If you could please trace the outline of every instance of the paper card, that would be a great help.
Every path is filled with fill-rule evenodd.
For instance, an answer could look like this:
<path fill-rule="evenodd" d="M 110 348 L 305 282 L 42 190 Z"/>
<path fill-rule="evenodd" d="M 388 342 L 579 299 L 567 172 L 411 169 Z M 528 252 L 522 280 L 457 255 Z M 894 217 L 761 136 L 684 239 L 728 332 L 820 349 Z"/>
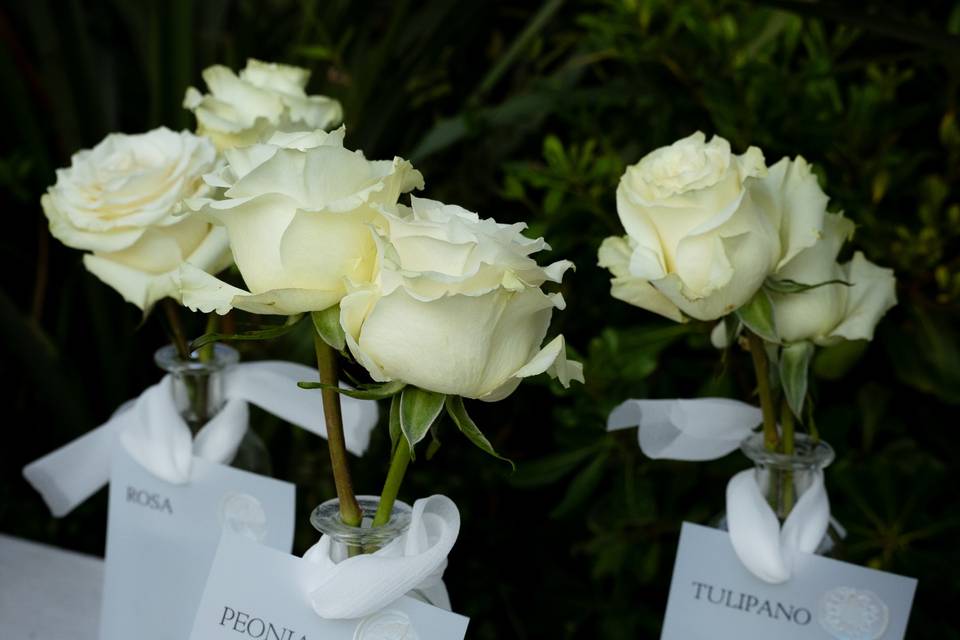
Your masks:
<path fill-rule="evenodd" d="M 810 640 L 900 640 L 904 638 L 917 580 L 810 554 L 801 554 L 795 562 L 793 576 L 783 584 L 771 585 L 751 575 L 739 561 L 726 532 L 689 523 L 683 523 L 661 640 Z"/>
<path fill-rule="evenodd" d="M 358 620 L 327 620 L 319 617 L 311 607 L 308 597 L 309 574 L 314 568 L 307 560 L 268 548 L 233 532 L 224 531 L 197 614 L 189 640 L 463 640 L 470 619 L 404 596 L 377 613 Z"/>
<path fill-rule="evenodd" d="M 291 484 L 196 458 L 192 462 L 190 483 L 182 485 L 173 485 L 155 477 L 133 460 L 121 446 L 117 446 L 112 456 L 111 465 L 105 575 L 100 631 L 100 640 L 168 640 L 188 636 L 222 531 L 226 528 L 260 539 L 264 545 L 288 551 L 292 548 L 296 488 Z"/>

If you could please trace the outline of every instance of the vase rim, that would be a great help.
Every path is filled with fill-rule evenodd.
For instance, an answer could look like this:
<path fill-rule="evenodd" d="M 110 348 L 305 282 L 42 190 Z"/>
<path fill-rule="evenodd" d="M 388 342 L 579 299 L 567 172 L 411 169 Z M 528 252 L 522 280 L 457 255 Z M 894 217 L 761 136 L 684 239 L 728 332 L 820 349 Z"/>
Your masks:
<path fill-rule="evenodd" d="M 390 519 L 386 524 L 375 527 L 371 525 L 380 501 L 380 496 L 359 495 L 355 496 L 362 513 L 362 523 L 359 527 L 346 524 L 341 519 L 339 509 L 339 499 L 335 498 L 324 502 L 314 509 L 310 517 L 311 524 L 320 532 L 343 544 L 350 546 L 384 545 L 406 532 L 410 524 L 412 512 L 410 505 L 398 500 L 394 502 Z"/>
<path fill-rule="evenodd" d="M 171 344 L 165 345 L 156 350 L 154 354 L 154 361 L 160 368 L 169 373 L 178 374 L 191 374 L 198 375 L 212 373 L 223 370 L 237 363 L 240 359 L 239 352 L 232 347 L 221 343 L 213 343 L 212 348 L 212 357 L 205 359 L 199 358 L 199 350 L 192 351 L 188 360 L 180 357 L 175 346 Z"/>
<path fill-rule="evenodd" d="M 765 447 L 763 432 L 752 433 L 740 443 L 740 450 L 757 465 L 779 469 L 800 469 L 825 468 L 835 459 L 835 452 L 830 444 L 820 439 L 815 439 L 808 434 L 798 432 L 794 437 L 794 452 L 790 454 L 769 450 Z"/>

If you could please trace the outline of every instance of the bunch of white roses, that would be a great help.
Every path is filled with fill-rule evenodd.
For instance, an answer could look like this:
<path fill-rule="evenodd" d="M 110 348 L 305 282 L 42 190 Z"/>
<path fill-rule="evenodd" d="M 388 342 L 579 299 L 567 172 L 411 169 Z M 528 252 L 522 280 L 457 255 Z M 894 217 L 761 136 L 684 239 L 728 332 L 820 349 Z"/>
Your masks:
<path fill-rule="evenodd" d="M 78 152 L 42 201 L 53 234 L 67 245 L 88 251 L 83 260 L 89 270 L 147 313 L 162 298 L 172 298 L 195 311 L 224 314 L 234 308 L 258 314 L 289 316 L 281 331 L 309 315 L 316 329 L 321 382 L 301 386 L 324 388 L 325 405 L 335 404 L 336 374 L 334 351 L 347 352 L 368 371 L 374 383 L 346 393 L 368 398 L 394 397 L 391 424 L 395 455 L 411 459 L 415 446 L 428 434 L 443 410 L 473 443 L 495 456 L 493 447 L 467 415 L 462 398 L 497 401 L 512 393 L 523 378 L 547 372 L 565 386 L 583 379 L 581 364 L 568 360 L 562 335 L 545 344 L 553 310 L 565 307 L 561 294 L 542 291 L 544 283 L 559 283 L 572 263 L 562 260 L 541 268 L 531 255 L 550 247 L 541 239 L 525 238 L 523 224 L 504 225 L 456 206 L 410 196 L 410 205 L 401 204 L 400 197 L 424 186 L 423 176 L 405 159 L 373 160 L 344 147 L 345 128 L 328 131 L 343 118 L 339 102 L 304 93 L 309 74 L 305 69 L 251 60 L 239 76 L 220 65 L 203 73 L 210 94 L 189 88 L 183 104 L 197 115 L 197 134 L 159 129 L 140 135 L 111 134 L 93 150 Z M 341 501 L 352 502 L 342 442 L 337 442 L 339 410 L 327 414 L 334 469 Z M 232 286 L 215 275 L 234 263 L 247 289 Z M 196 347 L 223 336 L 210 334 L 193 343 Z M 280 335 L 277 326 L 258 337 Z"/>
<path fill-rule="evenodd" d="M 827 212 L 828 199 L 804 158 L 783 159 L 768 168 L 761 151 L 753 146 L 741 155 L 732 154 L 729 142 L 716 136 L 708 142 L 700 132 L 653 151 L 625 171 L 617 190 L 617 211 L 628 235 L 606 238 L 599 251 L 599 264 L 612 271 L 612 296 L 677 321 L 730 319 L 717 325 L 713 334 L 714 344 L 725 347 L 743 327 L 778 348 L 784 392 L 798 418 L 806 391 L 806 371 L 814 345 L 831 345 L 843 340 L 871 340 L 879 318 L 896 303 L 895 280 L 892 270 L 876 266 L 857 251 L 846 264 L 836 262 L 843 244 L 853 235 L 854 224 L 840 213 Z"/>

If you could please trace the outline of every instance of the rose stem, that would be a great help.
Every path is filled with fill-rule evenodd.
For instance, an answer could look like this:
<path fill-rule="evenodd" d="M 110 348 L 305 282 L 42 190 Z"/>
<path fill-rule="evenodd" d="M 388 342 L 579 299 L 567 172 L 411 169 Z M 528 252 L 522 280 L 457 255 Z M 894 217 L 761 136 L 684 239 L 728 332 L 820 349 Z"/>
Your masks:
<path fill-rule="evenodd" d="M 211 376 L 196 376 L 195 412 L 200 421 L 204 424 L 210 419 L 208 403 L 209 393 L 209 386 L 212 381 Z M 209 363 L 213 361 L 215 352 L 215 343 L 211 342 L 201 347 L 198 351 L 198 359 L 204 363 Z M 210 313 L 207 318 L 205 334 L 213 333 L 217 331 L 218 317 L 217 313 Z"/>
<path fill-rule="evenodd" d="M 746 334 L 756 376 L 758 393 L 760 400 L 763 419 L 764 443 L 767 450 L 772 451 L 776 449 L 778 440 L 775 409 L 769 383 L 767 358 L 764 351 L 763 340 L 751 331 Z"/>
<path fill-rule="evenodd" d="M 392 513 L 392 509 L 410 461 L 410 448 L 405 436 L 401 435 L 398 440 L 384 485 L 376 513 L 373 522 L 374 527 L 385 525 L 389 522 Z"/>
<path fill-rule="evenodd" d="M 179 356 L 182 360 L 189 360 L 189 351 L 183 330 L 179 315 L 177 302 L 169 298 L 165 298 L 162 303 L 170 329 L 172 342 L 176 349 Z"/>
<path fill-rule="evenodd" d="M 362 514 L 353 491 L 345 443 L 339 394 L 331 388 L 321 389 L 329 450 L 342 521 L 349 526 L 360 526 L 362 522 Z M 338 375 L 335 351 L 316 334 L 314 340 L 320 382 L 327 385 L 338 385 Z"/>
<path fill-rule="evenodd" d="M 783 454 L 787 456 L 792 456 L 795 450 L 794 443 L 794 417 L 790 407 L 785 398 L 781 405 L 781 418 L 782 438 L 781 445 Z M 793 477 L 793 473 L 792 469 L 787 469 L 783 471 L 782 482 L 782 504 L 783 512 L 782 516 L 785 517 L 790 513 L 794 505 Z"/>

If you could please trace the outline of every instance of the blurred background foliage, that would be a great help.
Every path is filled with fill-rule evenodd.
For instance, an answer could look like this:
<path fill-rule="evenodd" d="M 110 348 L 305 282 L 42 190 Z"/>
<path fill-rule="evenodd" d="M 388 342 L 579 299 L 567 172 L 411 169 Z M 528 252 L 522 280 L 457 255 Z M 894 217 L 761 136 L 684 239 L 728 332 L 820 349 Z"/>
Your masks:
<path fill-rule="evenodd" d="M 579 266 L 562 287 L 569 306 L 554 322 L 586 366 L 587 384 L 567 391 L 540 379 L 497 405 L 470 408 L 500 450 L 520 464 L 514 475 L 447 429 L 440 452 L 430 461 L 417 460 L 401 498 L 445 492 L 461 505 L 464 526 L 446 576 L 457 610 L 472 617 L 470 638 L 643 638 L 658 637 L 681 520 L 708 522 L 722 510 L 725 479 L 748 462 L 738 454 L 707 465 L 649 461 L 640 456 L 634 432 L 604 433 L 606 413 L 625 398 L 715 394 L 749 398 L 751 376 L 744 354 L 731 352 L 721 367 L 702 324 L 675 325 L 608 297 L 608 275 L 594 265 L 601 238 L 621 232 L 613 201 L 622 169 L 650 150 L 699 129 L 727 137 L 738 151 L 757 144 L 770 162 L 800 153 L 814 164 L 833 205 L 859 224 L 854 246 L 898 273 L 899 305 L 884 319 L 873 345 L 851 344 L 822 351 L 816 361 L 816 422 L 839 454 L 828 475 L 834 513 L 850 532 L 842 553 L 851 561 L 920 578 L 910 638 L 960 638 L 952 608 L 960 587 L 958 404 L 960 400 L 960 126 L 957 117 L 960 4 L 953 2 L 840 2 L 808 0 L 549 0 L 543 3 L 460 0 L 357 2 L 214 0 L 33 0 L 0 4 L 0 123 L 0 198 L 8 231 L 0 236 L 2 363 L 6 442 L 1 451 L 0 531 L 91 553 L 103 553 L 105 491 L 63 520 L 53 520 L 19 475 L 23 464 L 83 433 L 160 376 L 151 353 L 165 341 L 159 317 L 146 318 L 83 270 L 79 254 L 50 239 L 38 198 L 73 152 L 96 143 L 108 132 L 194 126 L 180 105 L 186 85 L 199 85 L 201 69 L 217 62 L 239 69 L 248 56 L 311 67 L 311 92 L 333 95 L 344 103 L 349 145 L 375 157 L 408 156 L 427 176 L 426 194 L 508 222 L 521 220 Z M 306 519 L 310 508 L 332 494 L 323 441 L 258 412 L 253 426 L 270 445 L 277 475 L 299 485 L 298 554 L 316 538 Z M 361 492 L 377 493 L 387 464 L 388 436 L 383 428 L 354 469 Z M 243 344 L 244 358 L 286 357 L 310 362 L 309 335 L 293 333 L 272 344 Z M 194 335 L 201 333 L 202 318 L 191 319 Z"/>

